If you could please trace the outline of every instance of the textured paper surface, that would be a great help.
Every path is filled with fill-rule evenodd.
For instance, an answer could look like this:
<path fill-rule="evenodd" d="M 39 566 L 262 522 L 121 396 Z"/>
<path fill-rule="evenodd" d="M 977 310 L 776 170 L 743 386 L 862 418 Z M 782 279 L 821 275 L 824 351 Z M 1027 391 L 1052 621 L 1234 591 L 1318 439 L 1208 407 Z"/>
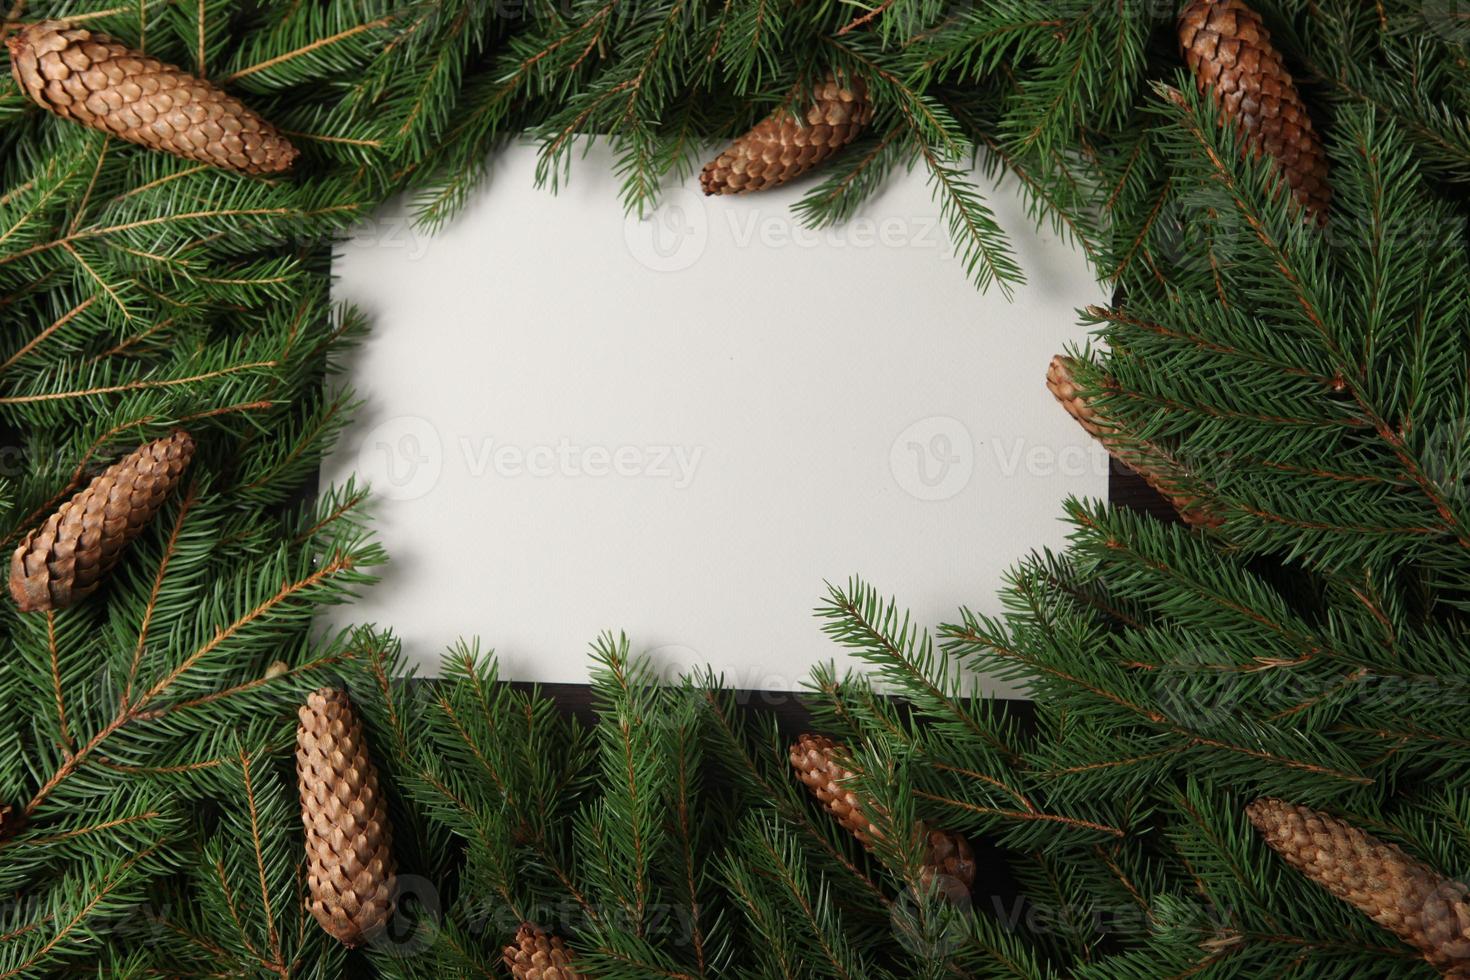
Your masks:
<path fill-rule="evenodd" d="M 382 582 L 337 619 L 391 626 L 428 673 L 456 637 L 479 636 L 511 679 L 582 683 L 589 675 L 588 644 L 604 629 L 622 630 L 671 674 L 689 663 L 709 663 L 742 689 L 796 690 L 819 660 L 856 663 L 824 636 L 812 612 L 831 582 L 859 573 L 931 626 L 954 621 L 959 605 L 996 613 L 1002 573 L 1029 549 L 1063 543 L 1060 503 L 1067 494 L 1105 495 L 1107 459 L 1053 401 L 1042 383 L 1049 356 L 1080 335 L 1075 308 L 1105 299 L 1076 249 L 1034 229 L 1014 188 L 986 189 L 1030 279 L 1012 301 L 969 285 L 921 174 L 900 175 L 847 226 L 812 233 L 788 214 L 799 187 L 739 198 L 702 199 L 692 180 L 646 220 L 624 218 L 609 154 L 596 148 L 557 196 L 533 187 L 534 147 L 516 146 L 499 155 L 490 184 L 453 223 L 433 237 L 413 231 L 404 210 L 390 207 L 365 224 L 336 258 L 337 293 L 372 316 L 373 334 L 349 362 L 345 379 L 368 399 L 322 472 L 324 487 L 355 473 L 375 488 L 377 529 L 392 558 Z"/>

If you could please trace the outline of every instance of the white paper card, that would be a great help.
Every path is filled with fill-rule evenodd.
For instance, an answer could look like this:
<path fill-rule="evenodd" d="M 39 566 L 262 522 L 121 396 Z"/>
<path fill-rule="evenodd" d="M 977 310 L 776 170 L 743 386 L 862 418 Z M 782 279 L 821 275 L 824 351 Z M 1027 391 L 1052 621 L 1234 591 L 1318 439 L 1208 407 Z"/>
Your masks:
<path fill-rule="evenodd" d="M 374 486 L 376 529 L 392 558 L 381 583 L 336 618 L 391 627 L 429 674 L 455 638 L 476 636 L 499 653 L 504 677 L 547 682 L 586 682 L 588 644 L 604 629 L 623 630 L 667 670 L 708 662 L 734 687 L 797 690 L 815 662 L 850 659 L 823 635 L 812 611 L 831 582 L 859 573 L 931 626 L 954 621 L 959 605 L 996 613 L 1003 571 L 1032 548 L 1063 543 L 1060 502 L 1067 494 L 1105 496 L 1107 458 L 1054 402 L 1043 384 L 1048 358 L 1081 333 L 1075 309 L 1105 299 L 1078 250 L 1034 229 L 1014 186 L 986 191 L 1030 280 L 1012 301 L 969 284 L 921 173 L 898 174 L 858 217 L 838 229 L 807 231 L 788 212 L 803 188 L 705 200 L 690 181 L 646 220 L 624 219 L 610 153 L 595 147 L 558 195 L 534 188 L 535 148 L 524 144 L 500 153 L 489 185 L 453 223 L 432 237 L 412 230 L 405 210 L 389 208 L 365 225 L 336 259 L 337 293 L 372 316 L 372 336 L 350 359 L 345 378 L 368 400 L 323 470 L 324 487 L 354 474 Z"/>

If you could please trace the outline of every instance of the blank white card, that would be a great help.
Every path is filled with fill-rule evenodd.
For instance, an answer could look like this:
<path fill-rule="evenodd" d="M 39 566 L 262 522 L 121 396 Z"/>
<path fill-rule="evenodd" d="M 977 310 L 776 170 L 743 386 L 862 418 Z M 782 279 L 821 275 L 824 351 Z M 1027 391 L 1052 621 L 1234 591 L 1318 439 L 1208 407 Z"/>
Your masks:
<path fill-rule="evenodd" d="M 1107 458 L 1052 400 L 1043 383 L 1049 356 L 1083 334 L 1075 309 L 1105 298 L 1077 249 L 1034 228 L 1015 187 L 985 188 L 1030 281 L 1011 300 L 969 284 L 921 173 L 900 174 L 848 224 L 809 232 L 788 211 L 804 188 L 706 200 L 691 179 L 646 219 L 624 218 L 611 156 L 601 145 L 579 162 L 559 195 L 534 188 L 535 147 L 521 144 L 499 153 L 489 185 L 449 226 L 432 236 L 412 229 L 406 207 L 389 207 L 363 226 L 336 258 L 337 295 L 371 315 L 372 335 L 347 363 L 346 380 L 368 399 L 323 469 L 323 487 L 356 475 L 374 488 L 376 528 L 392 559 L 381 582 L 335 620 L 391 627 L 428 674 L 456 638 L 476 636 L 499 653 L 504 677 L 547 682 L 586 682 L 589 644 L 603 629 L 622 630 L 670 676 L 691 664 L 711 664 L 734 687 L 779 691 L 798 689 L 815 663 L 849 657 L 826 638 L 812 612 L 832 583 L 860 574 L 931 626 L 953 621 L 960 605 L 996 613 L 1003 572 L 1030 549 L 1063 544 L 1060 503 L 1066 495 L 1104 496 Z"/>

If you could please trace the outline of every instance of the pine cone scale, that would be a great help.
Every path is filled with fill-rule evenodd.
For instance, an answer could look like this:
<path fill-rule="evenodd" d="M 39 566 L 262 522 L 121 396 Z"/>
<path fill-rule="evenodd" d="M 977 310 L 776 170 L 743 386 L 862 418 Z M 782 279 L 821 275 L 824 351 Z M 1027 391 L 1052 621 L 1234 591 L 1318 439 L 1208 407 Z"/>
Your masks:
<path fill-rule="evenodd" d="M 13 74 L 22 91 L 34 102 L 56 114 L 129 141 L 203 163 L 252 174 L 276 173 L 290 168 L 298 152 L 275 128 L 231 96 L 207 81 L 128 47 L 105 35 L 53 20 L 27 26 L 8 40 Z"/>

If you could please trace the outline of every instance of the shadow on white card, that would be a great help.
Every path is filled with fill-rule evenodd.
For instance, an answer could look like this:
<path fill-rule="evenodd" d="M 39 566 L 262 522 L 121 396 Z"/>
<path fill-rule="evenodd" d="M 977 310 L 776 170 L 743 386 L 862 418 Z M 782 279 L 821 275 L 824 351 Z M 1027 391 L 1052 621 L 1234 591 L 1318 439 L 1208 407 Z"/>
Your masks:
<path fill-rule="evenodd" d="M 955 620 L 959 605 L 994 614 L 1004 571 L 1031 549 L 1063 544 L 1060 502 L 1068 495 L 1104 496 L 1107 459 L 1051 400 L 1042 382 L 1049 357 L 1082 333 L 1075 309 L 1105 299 L 1079 251 L 1034 229 L 1017 194 L 1006 186 L 988 195 L 1030 280 L 1011 301 L 968 284 L 921 174 L 900 174 L 846 226 L 805 231 L 789 213 L 800 186 L 751 197 L 708 199 L 680 188 L 648 219 L 624 219 L 607 149 L 594 148 L 558 196 L 534 188 L 535 147 L 515 146 L 499 156 L 493 180 L 461 216 L 435 236 L 413 231 L 406 210 L 389 208 L 365 225 L 336 258 L 337 295 L 369 313 L 373 329 L 345 376 L 368 401 L 322 470 L 324 486 L 355 474 L 374 486 L 376 529 L 392 558 L 382 583 L 334 617 L 394 628 L 410 658 L 432 673 L 443 650 L 459 636 L 479 635 L 510 679 L 582 683 L 589 675 L 588 645 L 603 629 L 626 630 L 636 651 L 652 651 L 664 669 L 706 662 L 742 689 L 795 690 L 816 662 L 851 659 L 824 636 L 812 612 L 831 582 L 859 574 L 931 627 Z"/>

